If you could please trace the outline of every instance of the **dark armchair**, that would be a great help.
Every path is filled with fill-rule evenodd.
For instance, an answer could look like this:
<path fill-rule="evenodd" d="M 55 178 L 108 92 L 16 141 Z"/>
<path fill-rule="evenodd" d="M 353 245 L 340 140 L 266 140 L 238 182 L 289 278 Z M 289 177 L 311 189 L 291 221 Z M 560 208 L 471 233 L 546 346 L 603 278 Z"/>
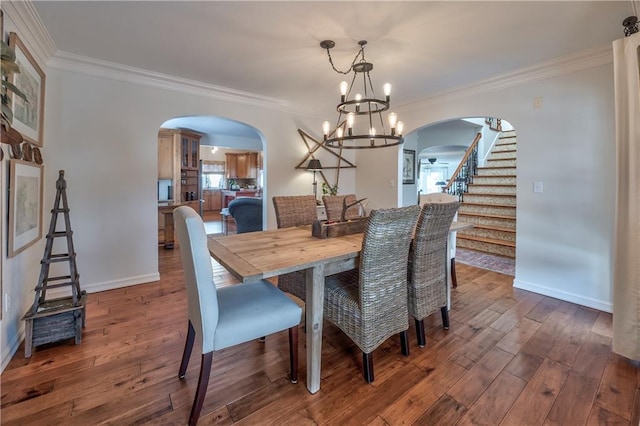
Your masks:
<path fill-rule="evenodd" d="M 237 233 L 242 233 L 259 231 L 263 231 L 263 218 L 262 199 L 256 198 L 248 198 L 237 198 L 231 201 L 228 206 L 229 213 L 235 220 L 237 227 Z"/>

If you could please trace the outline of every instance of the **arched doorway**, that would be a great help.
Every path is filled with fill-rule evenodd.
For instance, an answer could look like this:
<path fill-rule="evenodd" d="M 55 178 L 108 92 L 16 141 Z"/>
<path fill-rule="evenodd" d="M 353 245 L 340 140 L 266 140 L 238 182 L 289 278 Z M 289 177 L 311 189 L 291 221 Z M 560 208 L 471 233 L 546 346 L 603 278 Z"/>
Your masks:
<path fill-rule="evenodd" d="M 263 164 L 264 146 L 264 138 L 258 130 L 246 124 L 216 116 L 183 116 L 170 119 L 164 122 L 159 130 L 158 145 L 158 170 L 159 242 L 170 249 L 171 229 L 165 231 L 166 215 L 177 205 L 189 205 L 201 214 L 208 234 L 222 233 L 233 229 L 233 221 L 220 214 L 229 200 L 239 196 L 261 197 L 265 180 Z"/>
<path fill-rule="evenodd" d="M 506 121 L 481 117 L 454 119 L 428 125 L 417 130 L 417 160 L 418 176 L 416 188 L 419 193 L 446 192 L 458 194 L 462 202 L 457 220 L 474 224 L 473 228 L 458 233 L 456 261 L 515 275 L 517 197 L 516 199 L 516 140 L 514 128 Z M 476 163 L 471 167 L 466 161 L 465 154 L 479 132 L 480 136 L 475 153 Z M 469 176 L 464 176 L 472 167 Z"/>

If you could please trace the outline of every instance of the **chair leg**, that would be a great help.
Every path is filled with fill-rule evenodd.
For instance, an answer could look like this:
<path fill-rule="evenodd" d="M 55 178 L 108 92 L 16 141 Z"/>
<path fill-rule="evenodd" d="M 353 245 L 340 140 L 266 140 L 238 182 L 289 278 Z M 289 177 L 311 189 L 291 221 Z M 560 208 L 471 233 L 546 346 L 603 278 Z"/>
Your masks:
<path fill-rule="evenodd" d="M 407 356 L 409 355 L 409 349 L 408 334 L 408 330 L 406 330 L 399 333 L 401 345 L 401 349 L 402 355 Z"/>
<path fill-rule="evenodd" d="M 450 326 L 449 318 L 449 314 L 447 306 L 443 306 L 441 309 L 441 312 L 443 324 L 443 328 L 446 330 L 448 330 Z"/>
<path fill-rule="evenodd" d="M 452 287 L 455 288 L 457 287 L 457 279 L 455 265 L 455 257 L 452 257 L 451 260 L 450 270 L 452 283 Z"/>
<path fill-rule="evenodd" d="M 290 361 L 290 365 L 291 383 L 297 383 L 298 379 L 298 325 L 293 327 L 289 328 L 289 345 L 290 355 L 289 353 Z"/>
<path fill-rule="evenodd" d="M 424 321 L 422 320 L 415 319 L 416 333 L 418 346 L 422 348 L 425 347 L 426 343 L 424 324 Z"/>
<path fill-rule="evenodd" d="M 373 364 L 372 353 L 368 353 L 368 354 L 363 352 L 363 367 L 364 379 L 365 379 L 367 383 L 372 383 L 374 380 L 374 373 Z"/>
<path fill-rule="evenodd" d="M 213 356 L 213 351 L 202 355 L 200 373 L 196 392 L 193 405 L 191 411 L 189 421 L 189 426 L 194 426 L 197 424 L 204 400 L 209 380 Z"/>
<path fill-rule="evenodd" d="M 186 339 L 184 348 L 183 355 L 179 371 L 179 378 L 184 379 L 192 351 L 195 338 L 195 331 L 190 321 L 189 320 L 188 327 L 188 331 Z"/>

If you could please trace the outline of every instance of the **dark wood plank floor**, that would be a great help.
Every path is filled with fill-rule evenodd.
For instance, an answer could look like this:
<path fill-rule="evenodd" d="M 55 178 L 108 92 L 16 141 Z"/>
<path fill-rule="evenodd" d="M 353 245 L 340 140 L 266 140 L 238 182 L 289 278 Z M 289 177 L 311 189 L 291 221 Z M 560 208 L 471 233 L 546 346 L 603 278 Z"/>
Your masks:
<path fill-rule="evenodd" d="M 297 385 L 287 381 L 288 357 L 286 333 L 268 337 L 265 343 L 251 342 L 215 353 L 212 376 L 199 424 L 307 424 L 532 425 L 638 425 L 640 418 L 640 366 L 611 352 L 611 315 L 580 306 L 512 288 L 510 276 L 458 264 L 458 287 L 452 293 L 451 330 L 442 330 L 438 314 L 428 320 L 428 345 L 422 350 L 415 345 L 415 331 L 411 328 L 411 356 L 401 357 L 398 339 L 391 339 L 374 352 L 376 381 L 369 385 L 361 377 L 361 353 L 337 328 L 325 323 L 321 390 L 313 396 L 307 392 L 303 332 L 300 344 L 301 378 Z M 196 385 L 200 356 L 194 352 L 185 381 L 176 378 L 186 330 L 186 299 L 178 250 L 159 249 L 162 281 L 89 295 L 83 342 L 76 347 L 72 341 L 34 349 L 31 359 L 24 359 L 22 346 L 1 377 L 1 420 L 3 425 L 186 424 Z M 235 281 L 221 266 L 215 264 L 215 278 L 218 286 L 234 285 Z"/>

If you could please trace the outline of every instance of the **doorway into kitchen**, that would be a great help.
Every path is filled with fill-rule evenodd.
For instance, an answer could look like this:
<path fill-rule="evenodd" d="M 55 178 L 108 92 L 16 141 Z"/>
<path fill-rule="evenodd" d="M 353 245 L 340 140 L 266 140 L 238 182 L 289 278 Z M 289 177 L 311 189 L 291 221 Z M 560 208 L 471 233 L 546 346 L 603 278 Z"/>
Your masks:
<path fill-rule="evenodd" d="M 158 204 L 159 244 L 171 249 L 174 238 L 171 227 L 166 228 L 167 216 L 177 206 L 186 205 L 197 211 L 203 218 L 207 234 L 219 234 L 235 232 L 235 224 L 232 218 L 225 214 L 228 203 L 238 197 L 262 197 L 264 181 L 263 152 L 264 146 L 261 134 L 254 128 L 246 124 L 220 117 L 210 116 L 183 116 L 173 118 L 162 123 L 158 136 Z"/>

